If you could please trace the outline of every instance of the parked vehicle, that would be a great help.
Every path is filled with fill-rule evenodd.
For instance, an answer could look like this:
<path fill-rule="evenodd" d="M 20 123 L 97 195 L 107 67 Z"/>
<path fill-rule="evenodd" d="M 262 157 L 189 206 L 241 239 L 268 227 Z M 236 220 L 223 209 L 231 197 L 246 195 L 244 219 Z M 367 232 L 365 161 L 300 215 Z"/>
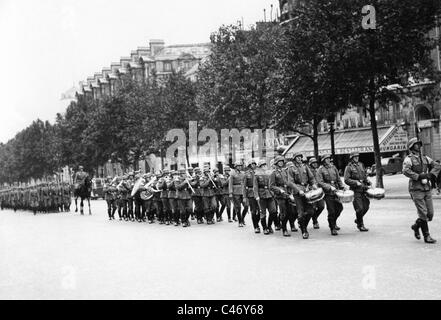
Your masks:
<path fill-rule="evenodd" d="M 401 157 L 390 157 L 386 158 L 382 158 L 381 161 L 383 175 L 390 174 L 395 174 L 400 173 L 402 172 L 403 160 Z M 368 168 L 368 176 L 372 176 L 376 175 L 376 168 L 375 164 Z"/>
<path fill-rule="evenodd" d="M 104 193 L 103 189 L 104 185 L 104 179 L 98 178 L 93 178 L 92 180 L 92 184 L 91 199 L 94 200 L 98 199 L 99 198 L 103 198 L 104 200 Z"/>

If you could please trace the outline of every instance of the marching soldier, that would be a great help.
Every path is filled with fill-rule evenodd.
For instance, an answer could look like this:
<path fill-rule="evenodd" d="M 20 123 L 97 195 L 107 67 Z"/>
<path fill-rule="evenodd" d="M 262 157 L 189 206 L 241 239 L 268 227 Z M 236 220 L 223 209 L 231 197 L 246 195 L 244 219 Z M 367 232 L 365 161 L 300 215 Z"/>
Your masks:
<path fill-rule="evenodd" d="M 162 172 L 162 177 L 159 179 L 157 187 L 161 192 L 160 193 L 160 197 L 162 204 L 164 214 L 164 218 L 163 222 L 168 226 L 171 222 L 171 210 L 170 203 L 168 198 L 168 194 L 167 183 L 170 179 L 169 174 L 169 170 L 165 169 Z"/>
<path fill-rule="evenodd" d="M 271 228 L 272 221 L 276 219 L 277 214 L 277 210 L 276 206 L 275 201 L 269 189 L 270 173 L 267 169 L 267 164 L 265 160 L 260 160 L 258 164 L 258 168 L 255 172 L 253 183 L 253 187 L 254 197 L 258 203 L 259 210 L 260 216 L 260 220 L 263 230 L 264 234 L 267 235 L 274 232 Z M 266 212 L 268 211 L 269 218 L 267 224 Z"/>
<path fill-rule="evenodd" d="M 243 185 L 243 197 L 244 207 L 250 208 L 251 215 L 254 229 L 255 233 L 260 233 L 259 221 L 260 219 L 258 207 L 258 204 L 254 195 L 253 188 L 254 182 L 254 178 L 256 166 L 256 161 L 250 160 L 247 164 L 247 169 L 244 174 L 242 185 Z M 242 219 L 245 220 L 246 212 L 244 212 Z"/>
<path fill-rule="evenodd" d="M 203 189 L 203 195 L 202 200 L 203 198 L 204 213 L 206 218 L 207 224 L 214 224 L 214 216 L 216 212 L 217 208 L 217 202 L 215 196 L 215 190 L 217 187 L 211 177 L 209 167 L 205 167 L 203 171 L 204 175 L 201 178 L 199 182 L 200 187 Z"/>
<path fill-rule="evenodd" d="M 269 180 L 269 188 L 273 193 L 278 205 L 280 212 L 279 211 L 283 236 L 290 237 L 290 235 L 287 230 L 288 215 L 288 211 L 289 199 L 293 200 L 292 195 L 288 191 L 288 186 L 293 187 L 294 186 L 285 180 L 285 175 L 283 171 L 283 168 L 285 164 L 285 160 L 283 156 L 277 156 L 274 161 L 275 168 L 271 174 Z M 271 227 L 272 221 L 269 221 L 269 228 L 271 232 Z"/>
<path fill-rule="evenodd" d="M 291 232 L 297 232 L 298 230 L 295 226 L 295 222 L 298 218 L 298 214 L 296 206 L 295 201 L 288 201 L 288 205 L 287 209 L 288 219 L 289 225 L 290 223 Z M 293 162 L 289 161 L 288 163 L 287 161 L 285 168 L 281 171 L 284 173 L 284 177 L 285 181 L 289 181 L 288 170 L 295 165 L 294 164 Z M 293 190 L 292 189 L 288 187 L 287 189 L 288 193 L 293 194 Z"/>
<path fill-rule="evenodd" d="M 39 203 L 37 187 L 33 186 L 35 187 L 32 187 L 29 194 L 30 200 L 30 207 L 34 214 L 35 216 L 36 214 L 38 209 L 38 205 Z"/>
<path fill-rule="evenodd" d="M 234 222 L 231 218 L 231 202 L 228 196 L 229 194 L 229 179 L 231 170 L 229 166 L 224 166 L 223 171 L 224 175 L 217 175 L 217 179 L 219 183 L 218 200 L 220 209 L 218 211 L 218 217 L 217 222 L 223 221 L 222 214 L 226 207 L 227 211 L 227 214 L 228 222 Z"/>
<path fill-rule="evenodd" d="M 313 204 L 308 203 L 305 197 L 306 192 L 311 189 L 315 190 L 317 187 L 315 178 L 309 167 L 302 162 L 303 154 L 297 152 L 294 156 L 294 166 L 288 170 L 288 180 L 292 185 L 293 192 L 298 214 L 298 219 L 303 239 L 309 239 L 308 226 L 309 222 L 314 212 Z"/>
<path fill-rule="evenodd" d="M 337 236 L 340 229 L 337 225 L 337 220 L 343 210 L 343 206 L 336 195 L 336 191 L 345 189 L 345 188 L 341 180 L 337 169 L 331 162 L 331 155 L 328 154 L 322 157 L 322 161 L 323 165 L 318 169 L 316 176 L 318 184 L 325 192 L 325 198 L 326 206 L 328 213 L 328 221 L 329 227 L 333 236 Z"/>
<path fill-rule="evenodd" d="M 135 221 L 134 212 L 134 199 L 131 195 L 131 192 L 134 186 L 135 182 L 135 174 L 134 172 L 130 172 L 128 175 L 128 178 L 126 182 L 128 190 L 129 190 L 127 194 L 127 205 L 128 219 L 132 221 L 133 222 Z"/>
<path fill-rule="evenodd" d="M 344 176 L 344 180 L 347 185 L 354 191 L 354 198 L 353 203 L 354 209 L 356 213 L 356 218 L 355 222 L 358 228 L 361 232 L 365 232 L 370 231 L 364 225 L 364 215 L 368 212 L 370 204 L 370 200 L 366 196 L 365 192 L 371 184 L 367 177 L 366 171 L 364 166 L 359 160 L 359 152 L 352 152 L 350 155 L 350 161 L 345 169 Z"/>
<path fill-rule="evenodd" d="M 244 174 L 242 171 L 243 164 L 239 161 L 236 161 L 234 171 L 230 176 L 229 185 L 229 196 L 231 200 L 232 198 L 233 204 L 233 220 L 235 220 L 237 215 L 239 223 L 239 227 L 243 227 L 243 221 L 241 211 L 241 206 L 243 202 L 243 184 Z M 244 212 L 249 209 L 244 207 L 243 213 Z"/>
<path fill-rule="evenodd" d="M 105 200 L 107 204 L 107 210 L 109 218 L 109 220 L 115 219 L 114 215 L 117 209 L 117 189 L 115 184 L 111 180 L 111 176 L 110 178 L 109 176 L 103 189 L 104 195 Z"/>
<path fill-rule="evenodd" d="M 174 221 L 174 225 L 177 226 L 179 225 L 179 210 L 177 202 L 176 188 L 176 184 L 175 184 L 178 180 L 178 174 L 175 170 L 171 172 L 172 179 L 167 183 L 168 195 L 169 202 L 172 215 L 172 220 Z"/>
<path fill-rule="evenodd" d="M 312 216 L 313 228 L 315 229 L 319 229 L 319 227 L 318 218 L 325 208 L 325 201 L 323 198 L 322 200 L 315 202 L 313 208 L 314 206 L 314 212 Z M 312 157 L 309 161 L 309 168 L 313 174 L 317 182 L 317 180 L 318 162 L 316 158 Z"/>
<path fill-rule="evenodd" d="M 188 179 L 187 178 L 187 171 L 183 168 L 178 171 L 180 175 L 178 180 L 175 185 L 177 192 L 177 198 L 180 215 L 181 222 L 183 227 L 189 227 L 190 225 L 189 219 L 192 211 L 193 204 L 191 198 L 191 191 Z"/>
<path fill-rule="evenodd" d="M 429 231 L 428 222 L 432 221 L 434 214 L 432 195 L 432 188 L 430 180 L 439 176 L 440 170 L 440 165 L 436 163 L 430 158 L 422 154 L 421 150 L 422 142 L 416 138 L 412 138 L 408 143 L 409 154 L 405 159 L 403 163 L 403 174 L 409 178 L 409 192 L 414 203 L 417 209 L 418 218 L 415 223 L 411 228 L 414 232 L 415 237 L 419 239 L 421 238 L 419 229 L 421 229 L 425 242 L 431 244 L 436 243 L 436 240 L 431 237 Z"/>
<path fill-rule="evenodd" d="M 159 180 L 162 176 L 161 172 L 160 174 L 156 174 L 155 179 L 157 181 L 152 184 L 153 198 L 153 203 L 154 209 L 157 215 L 157 219 L 159 220 L 159 224 L 164 224 L 164 211 L 163 204 L 161 198 L 161 192 L 158 188 L 159 184 Z"/>
<path fill-rule="evenodd" d="M 201 186 L 200 187 L 201 175 L 201 171 L 199 167 L 195 167 L 197 168 L 194 168 L 194 174 L 193 178 L 190 182 L 190 184 L 194 190 L 194 193 L 191 194 L 194 205 L 194 211 L 196 216 L 196 220 L 198 224 L 202 224 L 203 222 L 204 207 L 203 200 L 203 190 Z"/>
<path fill-rule="evenodd" d="M 124 219 L 124 221 L 128 221 L 127 208 L 127 202 L 128 202 L 127 198 L 128 194 L 131 190 L 128 186 L 127 181 L 128 176 L 124 175 L 119 183 L 117 187 L 118 191 L 118 212 L 119 218 L 120 220 Z"/>

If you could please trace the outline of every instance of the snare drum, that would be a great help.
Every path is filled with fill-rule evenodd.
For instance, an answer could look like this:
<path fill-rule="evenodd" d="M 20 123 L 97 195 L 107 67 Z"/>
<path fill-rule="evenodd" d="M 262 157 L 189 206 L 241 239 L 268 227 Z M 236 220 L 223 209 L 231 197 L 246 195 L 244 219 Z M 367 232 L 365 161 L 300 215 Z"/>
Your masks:
<path fill-rule="evenodd" d="M 379 200 L 384 198 L 385 196 L 385 190 L 382 188 L 371 188 L 366 191 L 366 196 L 369 198 Z"/>
<path fill-rule="evenodd" d="M 341 203 L 349 203 L 353 201 L 354 199 L 354 192 L 351 190 L 338 190 L 336 193 L 336 195 Z"/>
<path fill-rule="evenodd" d="M 322 188 L 317 188 L 319 189 L 309 191 L 305 193 L 305 197 L 308 203 L 311 204 L 312 204 L 321 200 L 324 198 L 324 192 Z"/>

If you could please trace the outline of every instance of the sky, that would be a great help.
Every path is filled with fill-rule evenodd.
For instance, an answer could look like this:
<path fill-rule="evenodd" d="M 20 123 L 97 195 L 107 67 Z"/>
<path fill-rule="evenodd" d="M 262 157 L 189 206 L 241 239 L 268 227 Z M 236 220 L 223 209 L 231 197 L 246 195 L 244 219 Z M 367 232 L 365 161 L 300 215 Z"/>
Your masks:
<path fill-rule="evenodd" d="M 141 46 L 148 46 L 149 39 L 165 39 L 165 45 L 208 42 L 210 34 L 223 24 L 233 24 L 243 19 L 245 27 L 263 19 L 263 9 L 266 9 L 268 18 L 273 3 L 273 15 L 278 9 L 278 0 L 171 0 L 165 1 L 151 0 L 0 0 L 0 61 L 2 65 L 0 80 L 0 143 L 5 143 L 38 118 L 54 122 L 56 113 L 65 111 L 68 102 L 60 100 L 62 94 L 74 85 L 106 67 L 110 67 L 111 62 L 118 62 L 121 56 L 129 56 L 131 51 Z"/>

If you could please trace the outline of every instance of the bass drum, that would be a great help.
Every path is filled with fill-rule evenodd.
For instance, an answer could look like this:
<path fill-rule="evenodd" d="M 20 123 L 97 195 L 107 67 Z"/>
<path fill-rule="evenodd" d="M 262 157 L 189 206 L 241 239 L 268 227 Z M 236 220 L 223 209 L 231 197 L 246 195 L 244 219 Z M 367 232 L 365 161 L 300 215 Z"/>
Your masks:
<path fill-rule="evenodd" d="M 305 197 L 308 203 L 311 204 L 312 204 L 321 200 L 324 198 L 324 192 L 322 188 L 317 188 L 319 189 L 309 191 L 305 193 Z"/>
<path fill-rule="evenodd" d="M 379 200 L 385 198 L 385 189 L 381 188 L 371 188 L 366 191 L 366 196 L 369 198 Z"/>
<path fill-rule="evenodd" d="M 338 190 L 336 193 L 336 195 L 341 203 L 349 203 L 353 201 L 354 199 L 354 192 L 351 190 Z"/>

